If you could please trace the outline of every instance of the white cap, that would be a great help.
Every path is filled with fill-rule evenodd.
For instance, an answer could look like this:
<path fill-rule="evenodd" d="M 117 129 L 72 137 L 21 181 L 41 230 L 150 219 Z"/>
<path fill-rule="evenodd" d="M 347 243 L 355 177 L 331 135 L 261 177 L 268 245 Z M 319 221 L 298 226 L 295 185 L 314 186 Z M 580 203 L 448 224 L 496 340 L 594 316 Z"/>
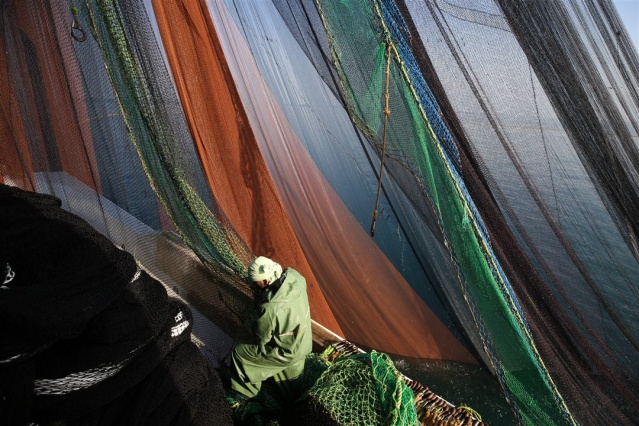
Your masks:
<path fill-rule="evenodd" d="M 248 270 L 249 277 L 253 282 L 258 281 L 267 280 L 269 285 L 273 283 L 275 280 L 279 279 L 282 273 L 282 267 L 277 263 L 263 256 L 259 256 L 250 263 Z"/>

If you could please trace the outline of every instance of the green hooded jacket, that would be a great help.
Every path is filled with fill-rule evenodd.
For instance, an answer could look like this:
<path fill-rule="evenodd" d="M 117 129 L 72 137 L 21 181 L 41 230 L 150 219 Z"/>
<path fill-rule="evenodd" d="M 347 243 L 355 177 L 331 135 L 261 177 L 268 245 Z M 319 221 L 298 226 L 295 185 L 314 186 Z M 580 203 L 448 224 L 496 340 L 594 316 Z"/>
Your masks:
<path fill-rule="evenodd" d="M 312 351 L 312 334 L 309 304 L 306 289 L 306 281 L 302 275 L 291 267 L 282 272 L 279 289 L 277 282 L 266 288 L 258 302 L 258 318 L 254 329 L 258 339 L 257 344 L 241 344 L 237 346 L 234 355 L 234 362 L 240 371 L 240 377 L 244 376 L 252 383 L 259 383 L 287 368 L 298 361 L 302 360 Z"/>
<path fill-rule="evenodd" d="M 258 318 L 256 324 L 255 332 L 259 340 L 260 351 L 263 355 L 272 357 L 280 360 L 285 364 L 306 356 L 312 350 L 312 339 L 309 304 L 306 289 L 306 282 L 303 276 L 291 268 L 287 268 L 282 274 L 280 287 L 274 292 L 270 285 L 266 290 L 258 308 Z"/>

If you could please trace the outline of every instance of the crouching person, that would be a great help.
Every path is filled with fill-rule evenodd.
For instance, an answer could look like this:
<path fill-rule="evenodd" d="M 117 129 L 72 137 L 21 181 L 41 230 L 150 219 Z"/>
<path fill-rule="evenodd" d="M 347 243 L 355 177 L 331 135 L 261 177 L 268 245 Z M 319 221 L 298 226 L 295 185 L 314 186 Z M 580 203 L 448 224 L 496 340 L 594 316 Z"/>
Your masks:
<path fill-rule="evenodd" d="M 248 398 L 256 397 L 263 382 L 272 376 L 286 398 L 292 399 L 298 396 L 295 381 L 303 373 L 305 357 L 312 351 L 312 335 L 309 305 L 306 289 L 306 280 L 300 273 L 291 268 L 283 270 L 281 266 L 270 259 L 259 256 L 249 266 L 249 278 L 261 289 L 258 298 L 258 317 L 256 321 L 254 331 L 258 339 L 256 344 L 239 343 L 233 347 L 231 362 L 231 388 Z"/>

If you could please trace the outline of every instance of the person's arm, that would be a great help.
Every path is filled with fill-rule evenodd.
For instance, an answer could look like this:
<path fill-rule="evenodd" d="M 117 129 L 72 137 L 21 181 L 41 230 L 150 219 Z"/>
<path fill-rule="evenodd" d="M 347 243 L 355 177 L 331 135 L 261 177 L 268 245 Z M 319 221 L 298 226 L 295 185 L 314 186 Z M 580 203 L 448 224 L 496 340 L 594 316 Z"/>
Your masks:
<path fill-rule="evenodd" d="M 274 331 L 276 327 L 277 318 L 275 314 L 268 308 L 268 304 L 266 307 L 262 306 L 259 309 L 259 316 L 256 322 L 255 333 L 259 341 L 260 346 L 264 347 L 272 340 Z"/>

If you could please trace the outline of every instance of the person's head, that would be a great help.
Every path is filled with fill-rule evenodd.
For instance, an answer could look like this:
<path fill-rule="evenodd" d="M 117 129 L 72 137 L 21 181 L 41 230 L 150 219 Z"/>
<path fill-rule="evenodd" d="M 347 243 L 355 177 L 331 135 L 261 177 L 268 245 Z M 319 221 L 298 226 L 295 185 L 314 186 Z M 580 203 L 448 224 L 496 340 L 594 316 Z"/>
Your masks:
<path fill-rule="evenodd" d="M 265 288 L 281 277 L 282 273 L 282 268 L 279 264 L 264 256 L 259 256 L 252 261 L 248 268 L 249 279 L 254 282 L 259 288 Z"/>

